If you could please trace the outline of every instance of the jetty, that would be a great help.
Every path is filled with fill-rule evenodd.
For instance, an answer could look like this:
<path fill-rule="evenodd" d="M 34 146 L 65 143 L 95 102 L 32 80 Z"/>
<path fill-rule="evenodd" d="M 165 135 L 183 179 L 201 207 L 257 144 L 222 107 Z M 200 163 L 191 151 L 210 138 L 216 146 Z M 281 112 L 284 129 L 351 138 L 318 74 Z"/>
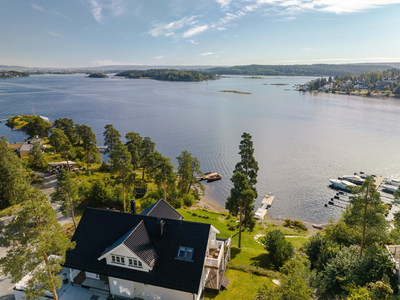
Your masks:
<path fill-rule="evenodd" d="M 274 196 L 271 195 L 271 193 L 267 194 L 269 195 L 265 195 L 262 201 L 261 206 L 262 207 L 258 208 L 255 214 L 254 218 L 259 220 L 263 220 L 267 214 L 268 210 L 272 205 L 274 201 Z"/>
<path fill-rule="evenodd" d="M 105 152 L 108 147 L 109 146 L 96 146 L 99 151 L 101 152 Z"/>

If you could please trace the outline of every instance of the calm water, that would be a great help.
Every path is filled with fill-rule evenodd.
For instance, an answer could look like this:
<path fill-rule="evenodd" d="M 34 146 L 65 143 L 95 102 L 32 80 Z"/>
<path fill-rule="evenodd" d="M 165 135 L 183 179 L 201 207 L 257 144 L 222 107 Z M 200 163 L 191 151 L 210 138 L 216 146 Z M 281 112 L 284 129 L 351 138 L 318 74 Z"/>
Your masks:
<path fill-rule="evenodd" d="M 151 80 L 106 79 L 90 79 L 80 75 L 46 75 L 4 80 L 0 80 L 0 119 L 4 120 L 15 114 L 32 114 L 32 104 L 36 114 L 49 117 L 52 121 L 61 117 L 73 118 L 76 123 L 90 125 L 97 136 L 98 144 L 103 144 L 103 134 L 105 124 L 112 124 L 123 135 L 130 131 L 138 132 L 143 136 L 149 136 L 156 144 L 156 148 L 174 161 L 182 150 L 187 150 L 200 160 L 202 171 L 216 171 L 223 175 L 222 181 L 206 184 L 206 196 L 223 206 L 231 187 L 229 179 L 236 164 L 239 160 L 238 147 L 243 132 L 249 132 L 253 137 L 256 158 L 259 164 L 257 208 L 265 193 L 270 192 L 277 197 L 269 214 L 275 217 L 289 217 L 311 222 L 324 222 L 331 216 L 337 216 L 339 212 L 323 206 L 334 193 L 328 186 L 328 179 L 355 172 L 363 171 L 390 176 L 400 173 L 400 101 L 391 99 L 374 99 L 351 96 L 301 93 L 283 90 L 297 83 L 304 83 L 312 78 L 302 77 L 266 77 L 262 79 L 248 79 L 239 77 L 199 83 L 175 82 L 163 82 Z M 0 135 L 7 135 L 12 142 L 22 140 L 25 134 L 19 132 L 12 132 L 3 122 L 0 126 Z M 224 89 L 251 92 L 251 95 L 246 95 L 218 92 Z M 283 87 L 269 85 L 272 83 L 288 83 Z"/>

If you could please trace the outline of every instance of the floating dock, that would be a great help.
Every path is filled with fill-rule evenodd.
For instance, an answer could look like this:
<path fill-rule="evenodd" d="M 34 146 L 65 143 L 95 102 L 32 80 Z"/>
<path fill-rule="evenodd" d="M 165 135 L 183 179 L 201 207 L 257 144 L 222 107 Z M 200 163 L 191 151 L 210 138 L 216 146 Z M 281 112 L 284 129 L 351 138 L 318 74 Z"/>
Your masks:
<path fill-rule="evenodd" d="M 262 201 L 261 206 L 256 212 L 254 218 L 259 220 L 263 220 L 267 214 L 268 210 L 272 205 L 275 197 L 270 194 L 267 195 L 266 194 Z"/>

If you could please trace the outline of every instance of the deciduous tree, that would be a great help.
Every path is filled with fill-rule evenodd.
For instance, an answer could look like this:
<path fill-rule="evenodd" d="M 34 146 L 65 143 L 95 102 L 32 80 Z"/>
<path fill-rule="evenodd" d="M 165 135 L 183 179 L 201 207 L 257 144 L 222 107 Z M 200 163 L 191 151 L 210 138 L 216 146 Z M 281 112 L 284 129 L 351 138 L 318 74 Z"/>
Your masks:
<path fill-rule="evenodd" d="M 68 138 L 61 129 L 56 128 L 52 128 L 54 129 L 51 129 L 51 134 L 49 138 L 50 142 L 53 146 L 56 153 L 60 154 L 67 162 L 68 170 L 70 169 L 69 160 L 73 158 L 75 152 Z"/>
<path fill-rule="evenodd" d="M 56 120 L 55 119 L 54 126 L 56 128 L 61 129 L 68 138 L 70 142 L 72 145 L 76 145 L 79 141 L 78 128 L 80 127 L 79 124 L 74 124 L 74 122 L 72 119 L 64 118 L 60 118 Z"/>
<path fill-rule="evenodd" d="M 279 268 L 284 265 L 285 262 L 292 258 L 294 254 L 294 250 L 293 246 L 290 242 L 286 240 L 281 230 L 276 229 L 268 232 L 264 239 L 264 243 L 272 262 L 274 263 L 275 268 Z"/>

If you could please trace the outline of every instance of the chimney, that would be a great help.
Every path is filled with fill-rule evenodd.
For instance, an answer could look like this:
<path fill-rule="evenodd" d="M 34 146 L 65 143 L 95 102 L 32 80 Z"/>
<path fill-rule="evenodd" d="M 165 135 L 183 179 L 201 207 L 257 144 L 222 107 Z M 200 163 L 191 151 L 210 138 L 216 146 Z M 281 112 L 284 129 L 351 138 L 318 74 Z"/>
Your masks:
<path fill-rule="evenodd" d="M 131 206 L 131 211 L 129 211 L 133 214 L 136 214 L 136 206 L 135 201 L 133 198 L 130 202 Z"/>
<path fill-rule="evenodd" d="M 164 221 L 162 219 L 158 218 L 157 221 L 157 234 L 160 239 L 163 235 L 163 231 Z"/>

